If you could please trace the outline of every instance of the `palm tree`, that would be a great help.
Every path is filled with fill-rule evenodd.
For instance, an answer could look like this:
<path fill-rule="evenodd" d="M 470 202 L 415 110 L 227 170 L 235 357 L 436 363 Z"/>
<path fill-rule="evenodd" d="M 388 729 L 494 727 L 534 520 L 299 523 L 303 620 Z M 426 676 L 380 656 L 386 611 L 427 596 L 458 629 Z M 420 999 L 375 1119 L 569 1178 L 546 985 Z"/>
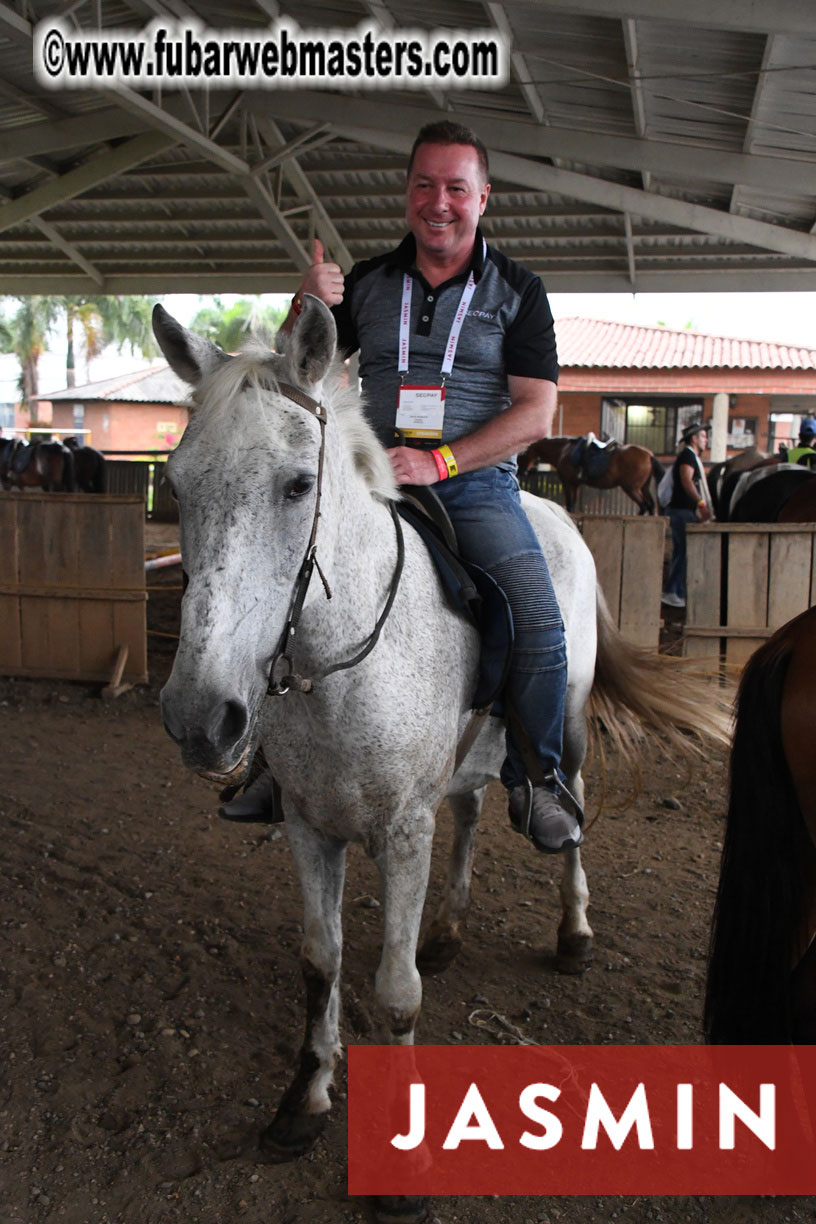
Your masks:
<path fill-rule="evenodd" d="M 137 352 L 146 357 L 154 356 L 158 351 L 152 332 L 151 317 L 156 298 L 139 296 L 65 295 L 58 299 L 65 313 L 66 323 L 66 386 L 75 387 L 75 331 L 77 324 L 81 328 L 87 361 L 99 355 L 108 344 L 114 343 L 120 352 L 126 344 L 133 354 Z"/>
<path fill-rule="evenodd" d="M 75 386 L 75 338 L 77 325 L 81 328 L 87 359 L 93 359 L 111 342 L 120 350 L 126 345 L 134 352 L 150 357 L 158 351 L 152 334 L 151 317 L 155 298 L 135 296 L 61 295 L 20 297 L 10 300 L 17 303 L 14 313 L 0 320 L 0 351 L 16 353 L 21 369 L 20 391 L 23 402 L 27 405 L 32 425 L 37 423 L 38 369 L 40 357 L 57 328 L 58 321 L 64 318 L 67 343 L 66 356 L 66 386 Z"/>
<path fill-rule="evenodd" d="M 258 296 L 251 300 L 242 299 L 231 306 L 225 306 L 220 297 L 215 297 L 212 304 L 201 308 L 193 319 L 191 329 L 209 339 L 227 352 L 236 352 L 249 335 L 265 333 L 272 339 L 288 313 L 288 306 L 278 307 L 262 303 Z"/>
<path fill-rule="evenodd" d="M 21 397 L 28 409 L 32 425 L 38 422 L 39 362 L 55 323 L 58 313 L 57 299 L 36 295 L 17 299 L 19 303 L 12 317 L 4 319 L 0 339 L 4 352 L 14 352 L 18 359 L 21 371 L 20 384 Z"/>

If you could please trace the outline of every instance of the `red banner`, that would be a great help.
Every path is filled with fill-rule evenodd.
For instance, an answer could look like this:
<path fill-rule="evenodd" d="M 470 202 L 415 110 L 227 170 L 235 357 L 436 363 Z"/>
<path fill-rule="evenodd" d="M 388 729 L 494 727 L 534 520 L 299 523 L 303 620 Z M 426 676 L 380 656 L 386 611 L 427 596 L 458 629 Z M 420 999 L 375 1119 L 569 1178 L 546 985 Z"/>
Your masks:
<path fill-rule="evenodd" d="M 816 1192 L 816 1047 L 764 1046 L 477 1046 L 351 1046 L 349 1052 L 349 1194 L 394 1194 L 582 1194 L 811 1194 Z"/>

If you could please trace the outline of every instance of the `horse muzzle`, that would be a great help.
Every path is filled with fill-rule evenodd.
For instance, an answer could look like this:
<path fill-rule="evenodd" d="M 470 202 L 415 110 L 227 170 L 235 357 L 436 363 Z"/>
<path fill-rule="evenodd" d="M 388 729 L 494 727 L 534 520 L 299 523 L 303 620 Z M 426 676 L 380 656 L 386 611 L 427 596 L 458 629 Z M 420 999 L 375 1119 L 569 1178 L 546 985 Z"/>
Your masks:
<path fill-rule="evenodd" d="M 192 711 L 170 693 L 167 687 L 161 693 L 161 706 L 165 729 L 180 749 L 184 764 L 211 780 L 225 784 L 240 780 L 236 775 L 248 766 L 252 739 L 250 734 L 251 720 L 247 705 L 234 698 L 215 702 L 203 711 Z"/>

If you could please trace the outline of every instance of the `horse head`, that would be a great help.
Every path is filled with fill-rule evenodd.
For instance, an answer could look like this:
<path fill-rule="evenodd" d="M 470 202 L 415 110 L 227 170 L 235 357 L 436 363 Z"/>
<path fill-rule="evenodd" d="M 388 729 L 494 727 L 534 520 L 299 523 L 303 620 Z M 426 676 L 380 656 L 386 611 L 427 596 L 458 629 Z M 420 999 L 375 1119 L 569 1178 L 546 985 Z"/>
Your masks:
<path fill-rule="evenodd" d="M 180 642 L 173 669 L 161 697 L 165 726 L 179 745 L 186 764 L 212 777 L 228 776 L 241 767 L 254 748 L 255 722 L 266 691 L 270 662 L 276 652 L 313 523 L 321 452 L 321 423 L 280 388 L 289 383 L 318 400 L 335 353 L 336 333 L 332 314 L 316 299 L 307 298 L 283 356 L 261 348 L 232 357 L 184 327 L 157 305 L 152 322 L 157 340 L 172 369 L 193 388 L 189 425 L 166 466 L 166 476 L 179 503 L 182 559 L 188 582 L 183 600 Z"/>

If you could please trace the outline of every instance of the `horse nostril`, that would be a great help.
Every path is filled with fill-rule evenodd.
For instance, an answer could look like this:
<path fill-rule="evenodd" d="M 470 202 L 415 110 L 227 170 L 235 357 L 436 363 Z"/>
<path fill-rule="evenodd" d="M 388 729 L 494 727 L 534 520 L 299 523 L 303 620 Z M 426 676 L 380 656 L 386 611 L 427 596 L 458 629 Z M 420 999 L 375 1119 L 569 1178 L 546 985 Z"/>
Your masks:
<path fill-rule="evenodd" d="M 246 706 L 239 701 L 227 700 L 218 706 L 213 712 L 210 722 L 208 737 L 213 744 L 219 747 L 226 747 L 239 741 L 246 731 L 248 724 L 248 714 Z"/>

